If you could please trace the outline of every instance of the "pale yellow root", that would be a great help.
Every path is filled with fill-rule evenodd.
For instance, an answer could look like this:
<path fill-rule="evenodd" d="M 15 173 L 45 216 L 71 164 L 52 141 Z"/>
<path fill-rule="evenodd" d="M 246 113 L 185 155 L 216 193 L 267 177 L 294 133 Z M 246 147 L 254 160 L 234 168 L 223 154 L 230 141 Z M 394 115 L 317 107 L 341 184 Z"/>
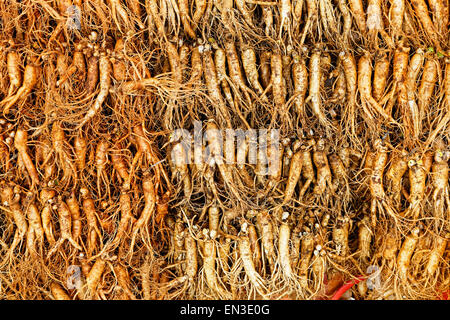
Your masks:
<path fill-rule="evenodd" d="M 245 236 L 241 236 L 239 242 L 239 251 L 240 257 L 243 262 L 245 272 L 256 291 L 263 296 L 265 296 L 267 292 L 267 289 L 264 283 L 263 279 L 257 272 L 254 265 L 252 258 L 252 254 L 250 248 L 249 238 Z"/>

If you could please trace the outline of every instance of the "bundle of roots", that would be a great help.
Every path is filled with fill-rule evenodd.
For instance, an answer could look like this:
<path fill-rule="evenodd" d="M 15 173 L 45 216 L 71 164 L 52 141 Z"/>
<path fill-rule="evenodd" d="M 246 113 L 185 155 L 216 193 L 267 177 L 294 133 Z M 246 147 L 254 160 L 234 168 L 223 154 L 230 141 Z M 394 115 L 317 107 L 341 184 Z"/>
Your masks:
<path fill-rule="evenodd" d="M 186 1 L 149 0 L 35 1 L 0 0 L 0 299 L 334 299 L 447 299 L 450 285 L 450 196 L 449 192 L 450 130 L 450 33 L 448 0 L 385 1 L 375 0 Z"/>

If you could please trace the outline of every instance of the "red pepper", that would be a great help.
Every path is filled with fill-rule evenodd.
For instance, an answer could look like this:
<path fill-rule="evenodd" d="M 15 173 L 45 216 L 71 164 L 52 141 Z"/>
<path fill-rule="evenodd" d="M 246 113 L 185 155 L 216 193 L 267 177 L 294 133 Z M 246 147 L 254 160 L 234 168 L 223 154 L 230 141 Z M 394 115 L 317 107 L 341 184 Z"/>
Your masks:
<path fill-rule="evenodd" d="M 352 288 L 354 285 L 364 280 L 366 280 L 366 277 L 364 276 L 360 276 L 348 282 L 344 283 L 344 285 L 337 290 L 330 300 L 339 300 L 345 292 Z"/>

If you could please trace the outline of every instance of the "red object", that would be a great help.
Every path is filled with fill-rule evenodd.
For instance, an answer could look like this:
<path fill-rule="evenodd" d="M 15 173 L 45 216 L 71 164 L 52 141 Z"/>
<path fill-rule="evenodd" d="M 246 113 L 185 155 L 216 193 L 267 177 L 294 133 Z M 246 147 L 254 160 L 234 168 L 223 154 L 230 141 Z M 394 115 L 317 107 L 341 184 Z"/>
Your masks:
<path fill-rule="evenodd" d="M 347 282 L 342 285 L 334 294 L 331 298 L 330 300 L 339 300 L 345 292 L 346 292 L 350 289 L 356 284 L 367 279 L 366 278 L 365 276 L 358 276 L 357 278 Z M 449 290 L 442 292 L 437 298 L 441 300 L 450 300 L 450 290 Z M 317 299 L 318 300 L 326 300 L 325 296 Z M 325 275 L 324 283 L 327 284 L 327 279 Z"/>
<path fill-rule="evenodd" d="M 344 285 L 339 288 L 335 293 L 330 300 L 339 300 L 345 292 L 346 292 L 350 289 L 356 284 L 366 279 L 366 277 L 364 276 L 360 276 L 348 282 L 344 283 Z"/>
<path fill-rule="evenodd" d="M 441 296 L 441 300 L 450 300 L 450 290 L 443 292 Z"/>

